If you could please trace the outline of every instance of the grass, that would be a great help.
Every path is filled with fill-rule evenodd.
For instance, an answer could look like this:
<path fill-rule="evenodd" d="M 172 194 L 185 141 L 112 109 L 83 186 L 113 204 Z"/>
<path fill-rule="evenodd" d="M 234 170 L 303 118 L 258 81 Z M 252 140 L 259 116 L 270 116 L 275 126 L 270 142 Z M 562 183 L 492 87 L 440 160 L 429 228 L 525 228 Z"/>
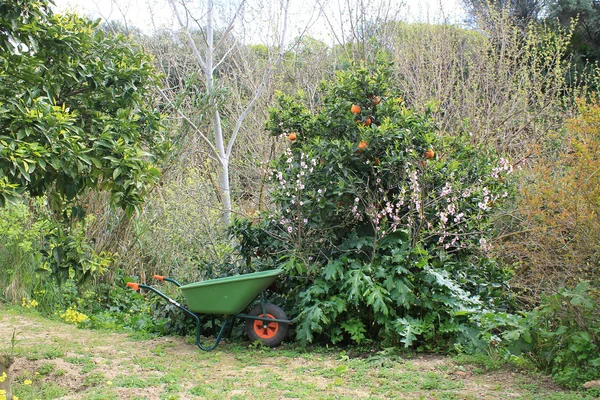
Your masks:
<path fill-rule="evenodd" d="M 245 342 L 226 343 L 211 352 L 203 352 L 184 338 L 157 338 L 141 341 L 122 334 L 78 329 L 71 325 L 46 319 L 34 313 L 0 305 L 0 352 L 10 352 L 10 342 L 1 338 L 9 338 L 8 327 L 15 326 L 20 333 L 14 351 L 18 373 L 13 382 L 13 391 L 21 399 L 52 399 L 70 395 L 82 399 L 201 399 L 263 399 L 266 390 L 271 398 L 348 399 L 362 398 L 397 399 L 496 399 L 510 397 L 559 400 L 592 398 L 582 392 L 566 392 L 558 390 L 547 378 L 528 372 L 515 374 L 514 370 L 507 370 L 495 360 L 460 358 L 405 354 L 393 349 L 378 351 L 346 351 L 335 348 L 299 348 L 289 344 L 277 349 L 271 349 Z"/>

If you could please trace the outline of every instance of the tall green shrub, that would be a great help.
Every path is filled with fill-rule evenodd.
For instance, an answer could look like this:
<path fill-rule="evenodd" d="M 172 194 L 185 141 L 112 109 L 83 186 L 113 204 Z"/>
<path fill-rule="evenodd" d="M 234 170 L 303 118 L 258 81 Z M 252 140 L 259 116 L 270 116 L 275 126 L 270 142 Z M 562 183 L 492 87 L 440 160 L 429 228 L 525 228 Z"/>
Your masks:
<path fill-rule="evenodd" d="M 262 264 L 284 266 L 291 278 L 283 283 L 297 319 L 297 337 L 305 343 L 318 338 L 333 342 L 362 342 L 369 339 L 412 347 L 434 349 L 445 348 L 461 332 L 462 316 L 485 307 L 493 307 L 501 296 L 506 274 L 484 255 L 490 245 L 491 215 L 509 195 L 511 164 L 488 149 L 471 145 L 467 134 L 452 137 L 441 134 L 433 122 L 434 105 L 427 105 L 423 111 L 407 108 L 400 93 L 388 85 L 391 70 L 388 64 L 380 61 L 376 66 L 356 68 L 338 73 L 336 80 L 322 86 L 322 105 L 312 113 L 300 98 L 280 96 L 267 124 L 267 129 L 282 140 L 293 140 L 291 145 L 272 166 L 272 197 L 276 209 L 259 221 L 237 220 L 231 230 L 237 236 L 242 254 Z"/>

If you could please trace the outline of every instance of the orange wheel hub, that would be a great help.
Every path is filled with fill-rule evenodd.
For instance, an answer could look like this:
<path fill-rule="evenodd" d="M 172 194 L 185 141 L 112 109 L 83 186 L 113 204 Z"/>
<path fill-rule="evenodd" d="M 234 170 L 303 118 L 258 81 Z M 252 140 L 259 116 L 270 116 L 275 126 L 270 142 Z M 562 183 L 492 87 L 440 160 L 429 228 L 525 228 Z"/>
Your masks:
<path fill-rule="evenodd" d="M 259 338 L 264 339 L 269 339 L 274 337 L 277 333 L 279 329 L 279 324 L 276 322 L 271 322 L 258 320 L 254 320 L 254 331 Z M 273 315 L 267 313 L 266 318 L 270 318 L 275 319 Z M 262 314 L 257 317 L 264 317 L 264 314 Z"/>

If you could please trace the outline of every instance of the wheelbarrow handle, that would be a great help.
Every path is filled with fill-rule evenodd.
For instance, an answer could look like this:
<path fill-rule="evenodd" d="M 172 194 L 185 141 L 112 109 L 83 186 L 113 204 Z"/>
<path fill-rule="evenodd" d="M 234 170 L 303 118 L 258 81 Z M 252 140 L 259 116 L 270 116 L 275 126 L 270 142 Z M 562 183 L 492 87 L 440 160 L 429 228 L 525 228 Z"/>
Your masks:
<path fill-rule="evenodd" d="M 156 279 L 160 281 L 167 282 L 174 284 L 178 287 L 180 287 L 182 286 L 179 282 L 174 279 L 170 278 L 160 275 L 155 274 L 154 276 L 153 274 L 154 279 Z"/>

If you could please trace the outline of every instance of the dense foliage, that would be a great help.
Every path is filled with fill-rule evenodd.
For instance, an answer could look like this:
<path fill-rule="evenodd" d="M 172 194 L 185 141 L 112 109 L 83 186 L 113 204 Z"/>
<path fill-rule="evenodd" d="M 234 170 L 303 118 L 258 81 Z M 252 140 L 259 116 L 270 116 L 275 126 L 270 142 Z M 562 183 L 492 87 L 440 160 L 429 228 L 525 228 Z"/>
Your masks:
<path fill-rule="evenodd" d="M 598 105 L 583 103 L 575 119 L 575 97 L 594 97 L 586 88 L 598 86 L 600 70 L 588 67 L 589 74 L 576 74 L 567 54 L 570 43 L 577 47 L 582 25 L 596 12 L 590 2 L 556 1 L 550 5 L 587 6 L 592 11 L 564 30 L 530 23 L 539 13 L 539 2 L 476 1 L 472 4 L 510 6 L 502 10 L 486 9 L 476 31 L 445 25 L 409 24 L 374 17 L 367 36 L 337 47 L 306 37 L 286 53 L 240 129 L 230 158 L 235 212 L 250 215 L 237 220 L 231 230 L 237 238 L 229 242 L 219 220 L 217 164 L 198 134 L 205 131 L 211 111 L 193 55 L 184 46 L 180 31 L 133 37 L 154 54 L 173 104 L 150 101 L 157 80 L 149 58 L 128 40 L 80 17 L 53 15 L 45 0 L 0 0 L 0 203 L 0 286 L 2 298 L 84 327 L 131 330 L 142 334 L 184 332 L 189 323 L 173 305 L 123 288 L 125 282 L 161 272 L 185 282 L 283 265 L 288 274 L 279 281 L 279 303 L 294 317 L 297 336 L 302 342 L 382 344 L 424 350 L 478 352 L 521 363 L 527 359 L 568 387 L 597 377 L 598 321 Z M 271 46 L 245 46 L 233 31 L 215 32 L 220 44 L 217 98 L 226 130 L 231 128 L 266 73 Z M 160 186 L 147 196 L 158 176 L 157 162 L 165 149 L 155 105 L 170 112 L 174 106 L 189 118 L 178 118 L 175 111 L 166 122 L 182 146 L 170 149 L 170 162 Z M 355 67 L 351 59 L 373 60 L 382 49 L 394 63 Z M 133 221 L 127 219 L 146 196 L 150 200 Z M 511 164 L 524 166 L 515 187 Z M 191 34 L 202 48 L 203 31 Z M 239 244 L 241 262 L 231 250 Z"/>
<path fill-rule="evenodd" d="M 160 132 L 161 118 L 148 101 L 149 90 L 157 83 L 150 58 L 122 36 L 111 37 L 98 30 L 97 24 L 73 15 L 54 15 L 45 0 L 37 1 L 8 1 L 1 4 L 0 31 L 0 206 L 19 200 L 23 194 L 46 197 L 49 210 L 44 253 L 49 256 L 45 266 L 57 279 L 82 278 L 101 271 L 110 258 L 97 253 L 84 236 L 85 210 L 79 198 L 91 190 L 109 191 L 112 204 L 122 207 L 129 216 L 141 203 L 146 192 L 157 181 L 160 174 L 155 164 L 165 144 Z"/>
<path fill-rule="evenodd" d="M 298 339 L 308 343 L 318 336 L 332 342 L 360 342 L 370 339 L 429 349 L 445 349 L 461 332 L 464 315 L 488 307 L 494 308 L 500 300 L 507 275 L 484 255 L 490 244 L 492 212 L 509 196 L 511 165 L 488 149 L 471 145 L 467 134 L 451 137 L 438 131 L 432 122 L 433 104 L 422 111 L 407 108 L 400 93 L 388 87 L 390 67 L 381 62 L 377 67 L 356 68 L 338 73 L 336 80 L 323 87 L 322 107 L 311 113 L 301 100 L 282 95 L 276 108 L 272 109 L 267 129 L 282 140 L 291 139 L 292 144 L 273 165 L 272 196 L 276 210 L 257 223 L 239 220 L 233 228 L 245 257 L 255 256 L 258 262 L 270 265 L 283 264 L 293 278 L 289 283 L 290 303 L 296 305 Z"/>
<path fill-rule="evenodd" d="M 110 191 L 115 204 L 131 212 L 140 201 L 146 188 L 157 180 L 158 170 L 151 164 L 156 158 L 146 149 L 154 149 L 161 140 L 159 133 L 160 116 L 149 107 L 146 97 L 151 86 L 156 83 L 149 57 L 137 49 L 122 36 L 110 37 L 96 29 L 96 24 L 72 15 L 54 15 L 44 2 L 29 2 L 20 15 L 24 21 L 12 18 L 10 13 L 2 14 L 2 21 L 4 41 L 1 46 L 0 97 L 0 137 L 1 205 L 24 191 L 36 196 L 48 193 L 58 201 L 71 201 L 87 189 L 104 189 Z M 30 14 L 29 7 L 39 10 L 37 14 Z M 9 1 L 4 7 L 14 5 Z M 19 11 L 19 1 L 14 6 Z"/>

